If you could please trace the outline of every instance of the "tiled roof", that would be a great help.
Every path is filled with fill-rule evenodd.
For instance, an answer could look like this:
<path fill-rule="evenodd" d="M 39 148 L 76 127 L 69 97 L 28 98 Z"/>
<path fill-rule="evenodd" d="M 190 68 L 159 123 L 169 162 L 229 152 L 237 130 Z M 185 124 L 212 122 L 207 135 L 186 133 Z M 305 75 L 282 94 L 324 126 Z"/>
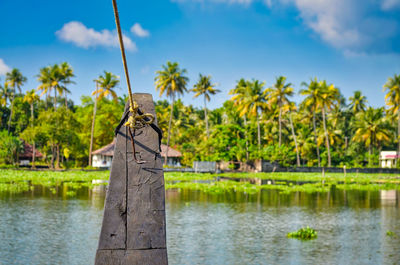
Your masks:
<path fill-rule="evenodd" d="M 177 151 L 179 150 L 174 149 L 171 147 L 169 147 L 168 150 L 168 157 L 180 157 L 182 156 L 181 152 Z M 164 157 L 166 156 L 166 153 L 167 145 L 161 144 L 161 156 Z"/>
<path fill-rule="evenodd" d="M 24 152 L 18 156 L 21 158 L 32 158 L 33 152 L 33 146 L 25 142 L 24 143 Z M 40 158 L 44 156 L 36 149 L 35 150 L 35 156 L 36 158 Z"/>
<path fill-rule="evenodd" d="M 99 155 L 108 156 L 113 156 L 114 152 L 115 143 L 115 139 L 114 138 L 113 142 L 99 149 L 92 152 L 92 155 L 101 154 Z"/>
<path fill-rule="evenodd" d="M 114 152 L 115 143 L 115 139 L 114 138 L 113 142 L 93 152 L 92 154 L 95 155 L 97 154 L 107 156 L 113 156 Z M 168 150 L 168 157 L 180 157 L 183 155 L 178 150 L 174 149 L 171 147 L 169 147 Z M 166 154 L 167 145 L 161 144 L 161 156 L 165 158 Z"/>

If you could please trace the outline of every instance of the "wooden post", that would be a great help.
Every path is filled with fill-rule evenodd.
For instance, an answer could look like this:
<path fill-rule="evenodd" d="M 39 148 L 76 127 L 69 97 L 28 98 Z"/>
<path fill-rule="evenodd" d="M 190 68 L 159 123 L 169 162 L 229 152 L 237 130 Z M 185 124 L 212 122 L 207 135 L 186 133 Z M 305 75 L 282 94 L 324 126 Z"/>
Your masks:
<path fill-rule="evenodd" d="M 95 261 L 95 265 L 124 264 L 168 264 L 166 242 L 165 203 L 165 194 L 162 162 L 160 153 L 159 136 L 150 125 L 136 131 L 135 140 L 136 157 L 146 163 L 140 164 L 135 162 L 132 151 L 132 146 L 127 127 L 122 126 L 117 135 L 108 188 L 105 204 L 103 221 L 98 248 Z M 137 94 L 133 95 L 134 99 L 139 105 L 141 111 L 152 114 L 156 117 L 154 103 L 150 94 Z M 126 104 L 125 111 L 130 107 Z"/>

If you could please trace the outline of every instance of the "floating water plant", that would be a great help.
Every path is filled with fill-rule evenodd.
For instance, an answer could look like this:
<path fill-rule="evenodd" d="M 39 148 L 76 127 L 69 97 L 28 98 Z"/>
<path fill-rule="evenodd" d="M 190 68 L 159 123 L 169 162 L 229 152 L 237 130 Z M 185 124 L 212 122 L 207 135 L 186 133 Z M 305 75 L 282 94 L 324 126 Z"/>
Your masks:
<path fill-rule="evenodd" d="M 392 231 L 388 230 L 386 233 L 387 236 L 392 237 L 396 236 L 396 234 Z"/>
<path fill-rule="evenodd" d="M 289 233 L 287 235 L 288 238 L 295 238 L 303 240 L 309 240 L 317 238 L 317 231 L 316 231 L 308 226 L 306 228 L 302 228 L 297 231 Z"/>

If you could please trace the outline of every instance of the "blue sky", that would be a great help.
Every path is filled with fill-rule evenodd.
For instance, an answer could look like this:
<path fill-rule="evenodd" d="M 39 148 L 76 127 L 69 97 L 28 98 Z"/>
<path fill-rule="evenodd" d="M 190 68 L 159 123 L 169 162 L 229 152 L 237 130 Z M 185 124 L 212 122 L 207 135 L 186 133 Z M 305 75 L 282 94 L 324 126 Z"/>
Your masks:
<path fill-rule="evenodd" d="M 211 75 L 221 91 L 209 104 L 211 108 L 220 107 L 225 100 L 229 99 L 228 92 L 240 78 L 264 80 L 269 87 L 278 75 L 285 75 L 298 92 L 301 83 L 315 76 L 335 84 L 347 98 L 356 90 L 362 90 L 372 106 L 383 106 L 384 100 L 383 85 L 389 77 L 400 73 L 400 0 L 168 0 L 138 1 L 118 0 L 121 24 L 126 40 L 128 64 L 134 91 L 151 93 L 156 101 L 160 97 L 154 88 L 155 71 L 168 61 L 177 61 L 181 67 L 186 68 L 190 79 L 189 88 L 197 81 L 199 73 Z M 36 76 L 42 66 L 68 61 L 74 69 L 76 84 L 69 87 L 72 93 L 71 98 L 79 104 L 81 95 L 89 95 L 94 89 L 93 79 L 106 70 L 121 76 L 121 89 L 116 91 L 120 94 L 127 93 L 119 48 L 116 40 L 115 27 L 111 0 L 61 1 L 39 0 L 35 1 L 13 0 L 1 0 L 0 33 L 0 78 L 3 82 L 6 70 L 16 67 L 29 79 L 23 90 L 37 88 Z M 184 103 L 202 106 L 202 99 L 193 99 L 193 93 L 183 96 Z M 300 101 L 301 96 L 294 96 L 293 100 Z"/>

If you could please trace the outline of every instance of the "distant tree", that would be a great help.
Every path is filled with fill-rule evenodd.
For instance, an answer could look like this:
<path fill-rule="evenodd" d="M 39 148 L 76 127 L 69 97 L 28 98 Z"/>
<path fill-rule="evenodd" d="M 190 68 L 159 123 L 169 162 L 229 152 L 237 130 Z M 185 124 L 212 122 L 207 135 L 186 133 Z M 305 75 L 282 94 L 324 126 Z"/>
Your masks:
<path fill-rule="evenodd" d="M 241 117 L 248 115 L 251 117 L 255 117 L 257 122 L 258 150 L 259 152 L 261 148 L 261 140 L 260 117 L 260 112 L 266 107 L 266 103 L 265 88 L 264 90 L 265 83 L 258 80 L 248 81 L 241 79 L 238 83 L 235 89 L 231 90 L 231 94 L 235 95 L 230 100 L 234 101 L 237 108 Z"/>
<path fill-rule="evenodd" d="M 67 85 L 75 83 L 70 79 L 76 76 L 73 74 L 73 70 L 71 66 L 66 62 L 64 62 L 59 66 L 59 70 L 62 77 L 61 83 L 64 85 L 59 87 L 62 89 L 62 94 L 64 94 L 65 100 L 65 104 L 66 108 L 68 104 L 67 95 L 68 94 L 70 94 L 70 90 L 67 89 Z"/>
<path fill-rule="evenodd" d="M 369 151 L 369 163 L 371 166 L 371 160 L 373 147 L 378 147 L 379 142 L 380 143 L 389 141 L 390 134 L 389 125 L 387 120 L 384 115 L 384 108 L 379 108 L 375 109 L 370 107 L 364 112 L 358 112 L 355 126 L 358 128 L 352 140 L 358 142 L 365 144 Z"/>
<path fill-rule="evenodd" d="M 315 78 L 310 80 L 310 83 L 302 82 L 301 85 L 307 87 L 307 89 L 301 89 L 299 93 L 307 97 L 303 100 L 302 104 L 306 109 L 310 109 L 312 113 L 313 120 L 313 124 L 314 142 L 316 147 L 318 163 L 318 167 L 322 166 L 321 165 L 320 153 L 319 146 L 317 143 L 317 139 L 318 137 L 316 127 L 316 114 L 318 110 L 319 104 L 318 100 L 320 92 L 320 86 L 318 81 L 317 78 Z"/>
<path fill-rule="evenodd" d="M 0 132 L 0 158 L 2 161 L 4 163 L 16 165 L 18 162 L 18 154 L 23 150 L 23 146 L 21 141 L 16 137 L 12 135 L 8 132 L 4 130 Z"/>
<path fill-rule="evenodd" d="M 288 112 L 289 121 L 291 129 L 293 139 L 295 146 L 296 154 L 296 158 L 297 166 L 299 167 L 301 166 L 300 161 L 300 153 L 298 145 L 297 138 L 294 127 L 292 115 L 297 109 L 296 104 L 293 102 L 288 102 L 290 103 L 286 105 L 284 110 L 286 110 L 287 109 L 289 113 Z"/>
<path fill-rule="evenodd" d="M 394 115 L 397 115 L 397 135 L 396 139 L 398 144 L 397 153 L 397 163 L 399 163 L 400 147 L 400 75 L 395 74 L 394 77 L 392 77 L 388 78 L 388 80 L 384 85 L 384 90 L 386 93 L 385 99 L 386 103 L 389 107 L 389 111 Z"/>
<path fill-rule="evenodd" d="M 180 69 L 177 62 L 172 63 L 168 61 L 167 64 L 162 66 L 162 70 L 157 71 L 155 79 L 156 90 L 160 92 L 160 97 L 165 93 L 167 97 L 169 97 L 172 99 L 171 110 L 168 128 L 167 146 L 166 153 L 166 158 L 164 162 L 166 164 L 167 162 L 168 152 L 170 141 L 170 137 L 172 118 L 173 114 L 172 112 L 175 101 L 175 97 L 180 94 L 182 94 L 187 91 L 186 87 L 189 80 L 188 77 L 185 76 L 187 73 L 186 69 Z"/>
<path fill-rule="evenodd" d="M 17 87 L 21 95 L 21 87 L 27 80 L 27 78 L 23 76 L 21 72 L 16 68 L 15 68 L 10 72 L 6 73 L 6 82 L 12 87 L 11 100 L 10 115 L 8 125 L 8 133 L 10 130 L 11 122 L 13 114 L 13 108 L 16 90 Z"/>
<path fill-rule="evenodd" d="M 359 113 L 357 112 L 365 111 L 367 102 L 366 97 L 362 95 L 361 91 L 355 91 L 353 96 L 352 96 L 349 98 L 350 102 L 349 107 L 352 111 L 355 114 Z"/>
<path fill-rule="evenodd" d="M 119 82 L 119 81 L 118 77 L 110 72 L 108 72 L 104 71 L 104 75 L 100 75 L 99 78 L 94 80 L 96 85 L 96 87 L 95 91 L 93 91 L 92 95 L 95 96 L 93 112 L 93 117 L 92 122 L 90 142 L 89 151 L 89 166 L 92 166 L 92 160 L 93 142 L 95 123 L 97 108 L 97 103 L 99 99 L 100 101 L 103 97 L 107 97 L 110 93 L 111 94 L 115 102 L 118 98 L 116 93 L 113 89 L 118 86 Z"/>
<path fill-rule="evenodd" d="M 328 156 L 328 167 L 331 167 L 331 159 L 330 146 L 329 135 L 326 124 L 326 112 L 332 108 L 334 104 L 338 102 L 338 97 L 340 94 L 339 90 L 332 84 L 328 85 L 326 81 L 324 80 L 320 82 L 321 92 L 318 99 L 319 105 L 321 106 L 322 110 L 323 125 L 325 137 L 326 139 L 326 144 Z"/>
<path fill-rule="evenodd" d="M 287 98 L 293 96 L 293 91 L 292 84 L 290 83 L 286 83 L 286 77 L 282 76 L 280 76 L 276 78 L 276 82 L 275 83 L 272 87 L 267 90 L 268 92 L 268 103 L 272 105 L 275 104 L 278 106 L 279 112 L 279 147 L 281 146 L 282 140 L 282 113 L 284 105 L 289 104 L 289 98 Z"/>
<path fill-rule="evenodd" d="M 199 74 L 199 78 L 198 82 L 194 85 L 194 87 L 191 91 L 195 93 L 194 97 L 196 98 L 199 96 L 203 95 L 204 97 L 204 111 L 206 127 L 206 134 L 208 138 L 209 136 L 209 128 L 207 112 L 206 102 L 211 100 L 210 99 L 210 95 L 214 95 L 219 92 L 221 91 L 219 90 L 214 88 L 215 86 L 216 85 L 211 83 L 211 76 L 204 76 L 201 74 Z"/>
<path fill-rule="evenodd" d="M 29 91 L 28 91 L 24 97 L 24 102 L 26 102 L 30 105 L 31 115 L 31 127 L 33 131 L 34 125 L 34 102 L 38 101 L 40 99 L 35 90 L 34 89 Z M 32 168 L 35 168 L 35 156 L 36 150 L 34 138 L 33 136 L 31 140 L 33 153 L 32 151 Z"/>

